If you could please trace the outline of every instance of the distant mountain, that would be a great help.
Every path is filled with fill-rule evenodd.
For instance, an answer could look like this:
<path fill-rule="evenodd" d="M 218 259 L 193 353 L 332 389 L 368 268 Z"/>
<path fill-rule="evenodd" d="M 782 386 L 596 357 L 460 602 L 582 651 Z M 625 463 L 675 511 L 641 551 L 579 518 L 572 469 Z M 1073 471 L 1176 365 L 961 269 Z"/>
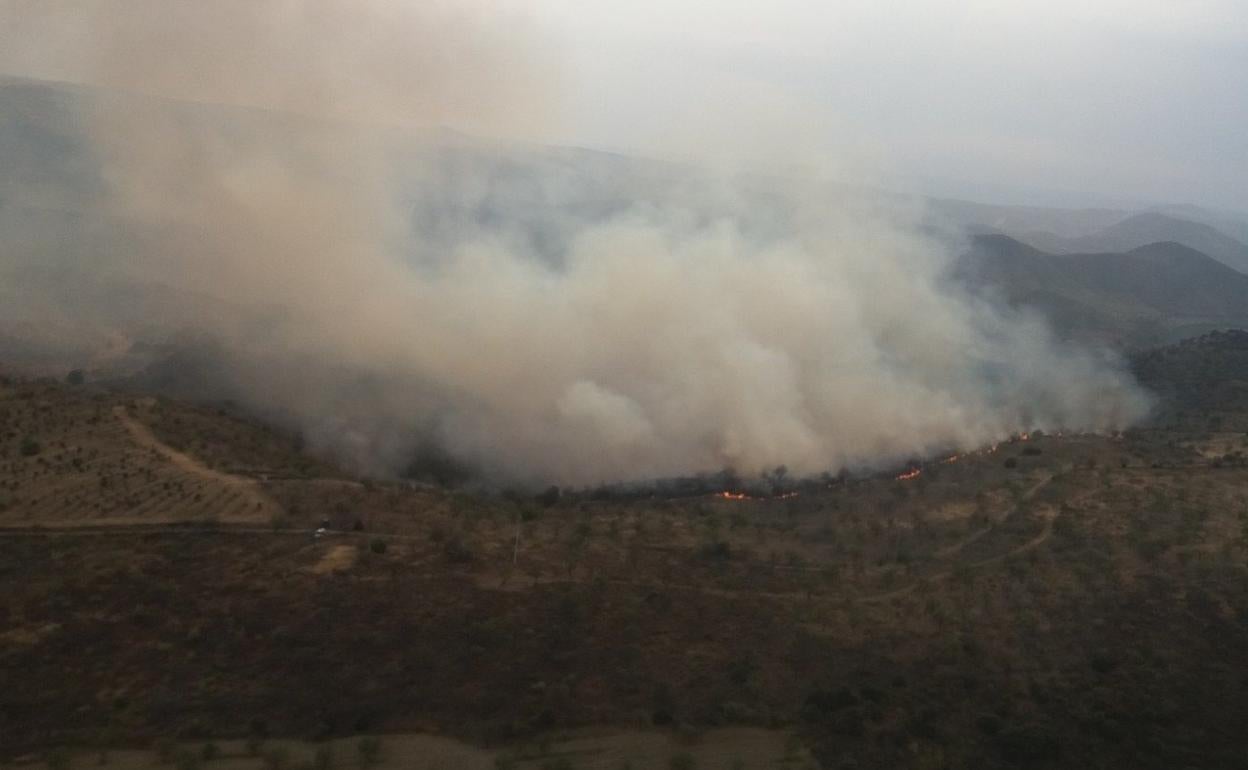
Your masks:
<path fill-rule="evenodd" d="M 1003 233 L 1013 235 L 1034 232 L 1051 233 L 1064 238 L 1074 238 L 1094 233 L 1119 221 L 1131 213 L 1125 210 L 1102 208 L 1080 209 L 1001 205 L 952 199 L 928 199 L 927 204 L 929 215 L 934 219 L 976 233 Z"/>
<path fill-rule="evenodd" d="M 1201 252 L 1243 273 L 1248 274 L 1248 246 L 1209 225 L 1157 212 L 1147 212 L 1127 217 L 1094 233 L 1077 237 L 1063 237 L 1050 232 L 1028 232 L 1015 237 L 1040 249 L 1059 254 L 1111 252 L 1123 252 L 1145 245 L 1162 241 L 1173 241 Z"/>
<path fill-rule="evenodd" d="M 1217 328 L 1248 328 L 1248 277 L 1198 251 L 1174 242 L 1154 243 L 1123 252 L 1050 254 L 1002 234 L 977 235 L 959 268 L 960 277 L 975 286 L 998 293 L 1009 305 L 1033 307 L 1048 317 L 1061 336 L 1138 347 L 1165 342 Z"/>

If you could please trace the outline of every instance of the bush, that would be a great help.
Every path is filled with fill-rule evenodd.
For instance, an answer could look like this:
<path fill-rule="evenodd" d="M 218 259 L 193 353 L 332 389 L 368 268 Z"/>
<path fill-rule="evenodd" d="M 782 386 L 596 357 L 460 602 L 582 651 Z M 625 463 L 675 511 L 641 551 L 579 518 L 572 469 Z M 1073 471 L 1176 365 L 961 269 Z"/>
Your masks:
<path fill-rule="evenodd" d="M 517 760 L 513 757 L 507 754 L 498 754 L 494 760 L 494 766 L 495 770 L 514 770 L 517 765 Z"/>
<path fill-rule="evenodd" d="M 535 501 L 546 507 L 550 507 L 556 504 L 559 500 L 561 496 L 561 492 L 560 487 L 552 485 L 541 493 L 535 496 Z"/>
<path fill-rule="evenodd" d="M 1006 469 L 1012 469 L 1017 468 L 1018 464 L 1018 460 L 1014 457 L 1010 457 L 1005 460 L 1003 464 Z"/>
<path fill-rule="evenodd" d="M 370 543 L 370 550 L 375 554 L 384 554 L 387 549 L 387 543 L 384 539 L 378 538 L 373 538 Z"/>
<path fill-rule="evenodd" d="M 264 752 L 263 756 L 264 766 L 270 770 L 283 770 L 287 765 L 289 761 L 289 752 L 283 747 L 277 746 L 271 748 Z"/>
<path fill-rule="evenodd" d="M 198 770 L 201 766 L 201 759 L 200 755 L 188 749 L 185 749 L 177 752 L 175 759 L 175 765 L 178 770 Z"/>
<path fill-rule="evenodd" d="M 248 756 L 258 757 L 264 741 L 259 737 L 253 736 L 248 738 L 245 744 L 245 749 Z"/>
<path fill-rule="evenodd" d="M 681 752 L 672 756 L 669 762 L 669 768 L 672 770 L 693 770 L 696 766 L 696 762 L 692 754 L 685 752 Z"/>
<path fill-rule="evenodd" d="M 79 369 L 74 369 L 67 374 L 66 379 L 67 384 L 74 386 L 78 386 L 84 384 L 85 380 L 85 373 Z"/>
<path fill-rule="evenodd" d="M 1055 735 L 1043 726 L 1031 724 L 1003 729 L 997 736 L 997 744 L 1002 754 L 1007 760 L 1021 764 L 1038 763 L 1057 759 L 1060 754 L 1060 743 Z"/>
<path fill-rule="evenodd" d="M 313 764 L 314 770 L 331 770 L 333 763 L 333 748 L 332 744 L 326 744 L 317 748 L 313 757 Z"/>
<path fill-rule="evenodd" d="M 706 560 L 715 561 L 726 561 L 731 559 L 732 555 L 730 544 L 721 540 L 715 540 L 702 545 L 698 552 L 700 557 Z"/>
<path fill-rule="evenodd" d="M 68 751 L 62 748 L 51 750 L 45 757 L 45 761 L 49 770 L 67 770 L 70 765 L 70 755 Z"/>
<path fill-rule="evenodd" d="M 212 761 L 216 759 L 220 756 L 220 751 L 218 746 L 214 743 L 206 743 L 201 750 L 201 758 L 205 761 Z"/>
<path fill-rule="evenodd" d="M 467 563 L 472 561 L 474 557 L 472 552 L 459 535 L 452 535 L 445 540 L 443 544 L 443 553 L 448 562 L 455 563 Z"/>
<path fill-rule="evenodd" d="M 31 437 L 27 437 L 22 440 L 20 447 L 20 452 L 22 456 L 29 457 L 37 455 L 41 452 L 41 446 L 38 441 Z"/>
<path fill-rule="evenodd" d="M 380 761 L 381 755 L 381 743 L 380 739 L 374 736 L 367 736 L 360 739 L 357 745 L 360 761 L 362 767 L 370 767 Z"/>
<path fill-rule="evenodd" d="M 177 747 L 173 740 L 166 738 L 159 738 L 153 744 L 153 750 L 156 755 L 158 762 L 162 764 L 170 764 L 174 759 Z"/>

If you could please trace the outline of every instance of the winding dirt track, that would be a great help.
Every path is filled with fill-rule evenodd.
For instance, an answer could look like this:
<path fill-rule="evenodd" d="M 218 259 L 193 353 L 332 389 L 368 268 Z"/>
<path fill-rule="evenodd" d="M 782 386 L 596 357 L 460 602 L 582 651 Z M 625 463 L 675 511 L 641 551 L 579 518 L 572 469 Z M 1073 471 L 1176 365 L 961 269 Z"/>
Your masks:
<path fill-rule="evenodd" d="M 973 569 L 1001 562 L 1009 558 L 1023 554 L 1038 547 L 1048 540 L 1052 534 L 1055 512 L 1047 510 L 1043 527 L 1039 535 L 1011 550 L 976 562 L 971 562 L 965 566 Z M 935 573 L 901 588 L 881 593 L 859 597 L 857 601 L 864 603 L 876 603 L 889 601 L 911 593 L 921 584 L 942 581 L 953 575 L 953 569 Z M 1033 499 L 1038 492 L 1052 481 L 1053 475 L 1044 478 L 1031 487 L 1007 513 L 1005 518 L 1016 515 L 1023 504 Z M 955 554 L 967 545 L 983 536 L 989 530 L 981 530 L 953 547 L 950 553 Z"/>
<path fill-rule="evenodd" d="M 81 522 L 59 522 L 53 527 L 0 527 L 0 538 L 83 537 L 131 537 L 147 535 L 185 535 L 190 534 L 295 536 L 312 537 L 317 530 L 305 528 L 284 528 L 245 526 L 247 522 L 206 526 L 163 520 L 114 519 L 106 524 L 94 519 Z M 260 512 L 266 515 L 281 511 L 280 507 L 260 489 L 255 480 L 220 472 L 206 466 L 194 458 L 159 441 L 148 427 L 132 417 L 121 405 L 114 412 L 139 443 L 160 453 L 181 469 L 205 479 L 246 490 L 251 501 L 260 504 Z M 610 583 L 681 591 L 685 590 L 729 597 L 745 595 L 785 600 L 821 598 L 870 604 L 886 602 L 910 594 L 921 585 L 944 580 L 952 576 L 953 569 L 934 573 L 903 587 L 885 592 L 861 596 L 821 595 L 803 591 L 749 591 L 641 580 L 611 579 Z M 1030 551 L 1042 545 L 1051 537 L 1056 511 L 1046 510 L 1044 526 L 1037 536 L 1006 552 L 966 565 L 971 568 L 987 566 Z M 335 539 L 346 537 L 379 537 L 396 541 L 423 541 L 425 536 L 374 532 L 369 533 L 332 530 L 325 533 Z M 1006 518 L 1014 515 L 1042 489 L 1052 481 L 1053 476 L 1046 476 L 1026 491 L 1006 514 Z M 968 538 L 944 550 L 942 556 L 954 555 L 987 533 L 990 528 L 970 534 Z M 342 560 L 343 546 L 335 546 L 326 556 L 338 551 L 337 557 L 322 562 L 329 572 Z M 554 579 L 537 581 L 542 583 L 561 584 L 575 581 Z M 483 586 L 508 591 L 504 578 L 499 585 Z"/>
<path fill-rule="evenodd" d="M 157 452 L 180 470 L 210 482 L 223 485 L 239 491 L 247 502 L 247 515 L 226 517 L 238 520 L 262 521 L 282 512 L 280 506 L 260 489 L 259 484 L 255 480 L 226 473 L 210 468 L 195 458 L 171 447 L 159 440 L 148 427 L 130 414 L 124 405 L 114 406 L 114 413 L 138 444 Z"/>

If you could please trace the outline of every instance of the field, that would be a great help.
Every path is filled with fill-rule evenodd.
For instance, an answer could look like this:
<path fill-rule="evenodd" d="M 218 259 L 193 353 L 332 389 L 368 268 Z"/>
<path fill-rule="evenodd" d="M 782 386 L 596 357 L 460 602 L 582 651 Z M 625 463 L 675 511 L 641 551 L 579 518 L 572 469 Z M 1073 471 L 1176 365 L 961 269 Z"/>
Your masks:
<path fill-rule="evenodd" d="M 230 411 L 47 381 L 10 381 L 0 389 L 0 665 L 0 755 L 44 757 L 64 746 L 85 766 L 103 746 L 119 767 L 147 767 L 152 758 L 137 751 L 163 741 L 324 740 L 384 732 L 393 765 L 416 767 L 422 741 L 463 740 L 448 767 L 494 766 L 494 756 L 574 767 L 668 767 L 673 745 L 687 745 L 697 767 L 769 766 L 880 767 L 1240 767 L 1248 744 L 1241 725 L 1248 706 L 1248 494 L 1237 347 L 1214 339 L 1146 361 L 1145 379 L 1160 393 L 1199 357 L 1218 377 L 1176 384 L 1151 425 L 1123 436 L 1031 435 L 958 458 L 934 458 L 915 470 L 814 480 L 773 480 L 774 496 L 628 496 L 601 489 L 534 496 L 467 494 L 408 482 L 356 479 L 301 451 L 298 440 Z"/>
<path fill-rule="evenodd" d="M 588 770 L 617 770 L 624 767 L 640 770 L 662 770 L 673 767 L 749 768 L 795 770 L 810 767 L 813 760 L 793 735 L 785 731 L 750 728 L 720 728 L 697 735 L 684 735 L 656 730 L 585 730 L 569 732 L 498 750 L 485 749 L 431 734 L 394 734 L 312 742 L 250 738 L 246 740 L 193 742 L 159 741 L 150 749 L 55 750 L 40 759 L 20 760 L 21 765 L 51 770 L 79 763 L 128 770 L 149 770 L 176 765 L 181 770 L 243 770 L 293 768 L 363 767 L 378 770 L 401 768 L 412 770 L 489 770 L 502 767 L 517 770 L 576 767 Z"/>

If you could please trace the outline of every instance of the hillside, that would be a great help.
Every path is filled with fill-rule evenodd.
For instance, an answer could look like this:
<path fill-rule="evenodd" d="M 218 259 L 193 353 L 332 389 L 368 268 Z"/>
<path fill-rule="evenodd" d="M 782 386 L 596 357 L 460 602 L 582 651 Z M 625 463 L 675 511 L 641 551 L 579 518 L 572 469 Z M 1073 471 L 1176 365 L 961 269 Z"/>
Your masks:
<path fill-rule="evenodd" d="M 1131 216 L 1093 233 L 1077 237 L 1063 237 L 1044 232 L 1027 232 L 1014 236 L 1042 250 L 1058 254 L 1124 252 L 1158 242 L 1175 242 L 1205 254 L 1242 273 L 1248 274 L 1248 246 L 1208 225 L 1155 212 L 1146 212 Z"/>
<path fill-rule="evenodd" d="M 9 587 L 0 615 L 0 729 L 5 757 L 58 745 L 131 747 L 164 737 L 193 741 L 258 734 L 315 739 L 366 732 L 441 730 L 477 744 L 518 748 L 514 767 L 539 768 L 575 729 L 645 726 L 692 736 L 721 725 L 770 726 L 795 732 L 825 767 L 1051 767 L 1055 766 L 1238 767 L 1246 748 L 1238 717 L 1248 705 L 1237 674 L 1248 664 L 1247 470 L 1242 461 L 1246 413 L 1228 401 L 1220 427 L 1167 420 L 1124 437 L 1038 436 L 875 476 L 776 482 L 767 496 L 703 494 L 617 497 L 608 490 L 569 490 L 560 495 L 468 495 L 422 486 L 352 478 L 303 453 L 297 438 L 253 423 L 240 414 L 81 386 L 11 379 L 0 387 L 0 571 Z M 1165 353 L 1146 379 L 1161 394 L 1183 390 L 1177 376 L 1223 378 L 1234 345 L 1201 345 L 1204 367 L 1186 366 L 1184 348 Z M 590 754 L 565 754 L 574 767 L 615 768 Z"/>
<path fill-rule="evenodd" d="M 1003 235 L 977 235 L 959 269 L 959 276 L 976 286 L 992 288 L 1011 304 L 1036 308 L 1045 314 L 1061 336 L 1141 347 L 1212 328 L 1248 326 L 1248 277 L 1193 249 L 1172 242 L 1151 244 L 1122 253 L 1050 254 Z"/>

